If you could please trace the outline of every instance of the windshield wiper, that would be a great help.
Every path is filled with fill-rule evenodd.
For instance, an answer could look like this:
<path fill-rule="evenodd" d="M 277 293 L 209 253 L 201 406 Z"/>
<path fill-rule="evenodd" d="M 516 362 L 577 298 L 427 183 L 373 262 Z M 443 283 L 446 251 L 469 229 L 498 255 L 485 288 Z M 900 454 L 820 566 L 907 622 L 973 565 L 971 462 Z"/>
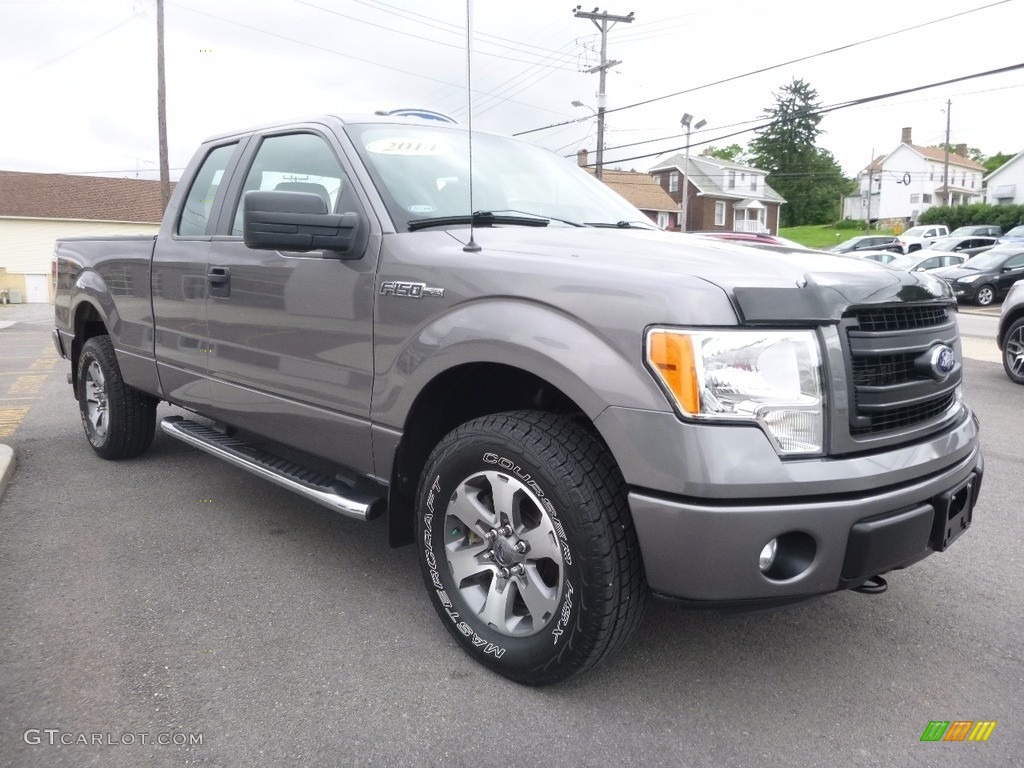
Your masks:
<path fill-rule="evenodd" d="M 531 216 L 496 215 L 489 211 L 477 211 L 470 215 L 463 215 L 427 218 L 410 220 L 408 224 L 408 231 L 415 231 L 426 228 L 440 226 L 472 225 L 485 227 L 495 225 L 513 225 L 543 227 L 549 225 L 549 219 Z"/>
<path fill-rule="evenodd" d="M 649 222 L 639 221 L 623 221 L 613 222 L 584 222 L 585 226 L 608 228 L 633 229 L 632 228 L 657 230 L 658 228 Z"/>
<path fill-rule="evenodd" d="M 528 216 L 541 218 L 562 223 L 575 227 L 582 227 L 585 225 L 578 222 L 547 215 L 536 214 L 532 212 L 514 209 L 495 209 L 488 212 L 493 214 L 506 213 L 522 214 Z"/>

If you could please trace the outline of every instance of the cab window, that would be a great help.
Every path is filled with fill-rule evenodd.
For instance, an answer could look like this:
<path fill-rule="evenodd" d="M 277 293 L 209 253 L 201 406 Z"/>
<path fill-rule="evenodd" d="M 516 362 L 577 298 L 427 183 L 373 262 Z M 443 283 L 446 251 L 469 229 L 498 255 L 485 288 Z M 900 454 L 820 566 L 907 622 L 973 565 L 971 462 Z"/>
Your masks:
<path fill-rule="evenodd" d="M 177 235 L 187 237 L 200 237 L 206 235 L 215 198 L 237 144 L 232 143 L 217 147 L 208 154 L 194 180 L 183 205 L 177 228 Z"/>

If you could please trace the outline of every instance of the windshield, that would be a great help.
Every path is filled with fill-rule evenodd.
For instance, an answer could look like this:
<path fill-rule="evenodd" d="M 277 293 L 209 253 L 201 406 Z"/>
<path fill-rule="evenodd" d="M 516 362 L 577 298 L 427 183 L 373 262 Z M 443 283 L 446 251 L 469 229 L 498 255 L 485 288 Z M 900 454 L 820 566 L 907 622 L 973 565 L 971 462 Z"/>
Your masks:
<path fill-rule="evenodd" d="M 1019 226 L 1013 228 L 1004 235 L 1006 237 L 1024 237 L 1024 226 Z"/>
<path fill-rule="evenodd" d="M 547 218 L 552 226 L 583 224 L 616 226 L 621 222 L 636 222 L 656 228 L 645 215 L 573 162 L 528 143 L 492 135 L 473 133 L 473 193 L 472 210 Z M 465 217 L 456 225 L 469 226 L 471 208 L 469 194 L 469 150 L 466 131 L 455 128 L 398 124 L 347 125 L 345 128 L 375 182 L 399 231 L 410 230 L 410 223 L 442 217 Z"/>
<path fill-rule="evenodd" d="M 902 257 L 898 257 L 889 262 L 889 266 L 898 269 L 905 270 L 909 270 L 914 266 L 921 261 L 920 259 L 915 257 L 904 256 Z"/>
<path fill-rule="evenodd" d="M 962 245 L 963 241 L 959 239 L 950 239 L 948 240 L 943 240 L 937 241 L 927 250 L 949 252 L 954 251 L 957 247 Z"/>
<path fill-rule="evenodd" d="M 921 237 L 931 227 L 920 226 L 918 227 L 913 227 L 905 231 L 902 235 L 909 237 Z"/>
<path fill-rule="evenodd" d="M 984 270 L 991 269 L 999 267 L 1012 256 L 1020 252 L 1020 248 L 1013 248 L 1012 246 L 1008 249 L 991 249 L 973 257 L 961 266 L 971 269 Z"/>

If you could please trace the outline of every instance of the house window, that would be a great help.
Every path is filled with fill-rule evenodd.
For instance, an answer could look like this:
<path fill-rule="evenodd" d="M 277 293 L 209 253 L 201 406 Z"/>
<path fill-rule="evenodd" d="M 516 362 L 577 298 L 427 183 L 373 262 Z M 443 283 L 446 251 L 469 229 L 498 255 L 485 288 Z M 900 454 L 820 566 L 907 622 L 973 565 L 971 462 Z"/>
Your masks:
<path fill-rule="evenodd" d="M 931 170 L 929 172 L 929 181 L 934 181 L 934 172 L 935 171 Z"/>
<path fill-rule="evenodd" d="M 751 191 L 757 191 L 757 181 L 758 177 L 756 175 L 752 175 L 751 179 L 751 183 L 750 187 Z"/>
<path fill-rule="evenodd" d="M 716 226 L 724 226 L 725 224 L 726 205 L 724 201 L 715 201 L 715 219 L 714 221 Z"/>
<path fill-rule="evenodd" d="M 676 172 L 672 172 L 669 176 L 669 192 L 677 192 L 679 188 L 679 174 Z"/>
<path fill-rule="evenodd" d="M 736 186 L 736 171 L 729 171 L 728 180 L 728 188 L 733 190 Z"/>
<path fill-rule="evenodd" d="M 667 229 L 669 225 L 669 213 L 660 210 L 657 214 L 657 223 L 659 227 L 663 229 Z"/>
<path fill-rule="evenodd" d="M 652 176 L 654 181 L 658 186 L 662 186 L 662 178 L 660 174 L 656 174 Z"/>
<path fill-rule="evenodd" d="M 920 195 L 917 193 L 915 193 L 910 195 L 910 202 L 911 204 L 915 204 L 920 202 Z"/>
<path fill-rule="evenodd" d="M 926 204 L 930 204 L 932 201 L 932 195 L 926 193 L 922 195 L 922 203 Z"/>
<path fill-rule="evenodd" d="M 976 178 L 974 174 L 973 173 L 970 179 L 970 185 L 971 189 L 975 189 L 975 182 Z"/>

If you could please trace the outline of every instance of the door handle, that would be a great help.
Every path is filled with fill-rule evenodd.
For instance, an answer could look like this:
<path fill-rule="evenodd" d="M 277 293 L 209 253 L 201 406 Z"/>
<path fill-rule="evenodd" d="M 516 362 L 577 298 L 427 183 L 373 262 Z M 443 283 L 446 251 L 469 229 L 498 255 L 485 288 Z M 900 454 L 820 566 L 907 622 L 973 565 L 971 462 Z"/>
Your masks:
<path fill-rule="evenodd" d="M 228 283 L 230 278 L 230 269 L 226 267 L 210 267 L 207 276 L 209 282 L 213 285 L 223 285 Z"/>

